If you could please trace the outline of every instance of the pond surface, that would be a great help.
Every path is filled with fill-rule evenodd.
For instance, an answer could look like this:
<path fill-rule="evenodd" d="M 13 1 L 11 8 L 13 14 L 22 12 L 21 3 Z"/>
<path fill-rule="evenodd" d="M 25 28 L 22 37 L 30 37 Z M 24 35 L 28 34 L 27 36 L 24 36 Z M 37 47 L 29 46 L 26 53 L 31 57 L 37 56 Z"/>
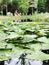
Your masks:
<path fill-rule="evenodd" d="M 13 59 L 9 61 L 5 61 L 5 64 L 4 65 L 21 65 L 21 60 L 18 59 Z M 32 60 L 25 59 L 25 65 L 43 65 L 43 62 L 42 61 L 32 61 Z M 19 62 L 18 61 L 19 61 Z M 18 63 L 17 62 L 18 62 Z"/>

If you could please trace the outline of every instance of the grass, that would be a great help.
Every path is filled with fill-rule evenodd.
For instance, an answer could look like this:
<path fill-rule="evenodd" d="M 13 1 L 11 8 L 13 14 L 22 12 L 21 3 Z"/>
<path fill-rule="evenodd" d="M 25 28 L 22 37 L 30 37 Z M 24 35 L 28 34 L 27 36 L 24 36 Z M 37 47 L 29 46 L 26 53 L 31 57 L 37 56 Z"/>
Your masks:
<path fill-rule="evenodd" d="M 44 13 L 38 14 L 37 13 L 32 15 L 28 15 L 16 16 L 0 16 L 0 21 L 2 22 L 3 21 L 7 21 L 20 20 L 24 20 L 27 19 L 25 20 L 29 19 L 33 21 L 34 22 L 44 22 L 48 20 L 49 22 L 48 18 L 49 20 L 49 13 L 42 14 Z"/>

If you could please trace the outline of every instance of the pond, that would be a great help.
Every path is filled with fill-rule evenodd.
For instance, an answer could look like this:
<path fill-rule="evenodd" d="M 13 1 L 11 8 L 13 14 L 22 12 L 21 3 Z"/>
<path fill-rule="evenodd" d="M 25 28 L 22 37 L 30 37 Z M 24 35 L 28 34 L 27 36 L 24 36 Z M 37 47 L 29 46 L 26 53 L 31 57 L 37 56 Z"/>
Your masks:
<path fill-rule="evenodd" d="M 17 59 L 18 58 L 13 58 L 13 59 L 6 61 L 4 61 L 0 62 L 0 65 L 22 65 L 24 64 L 21 64 L 21 60 Z M 47 61 L 36 61 L 25 59 L 25 64 L 23 65 L 45 65 L 49 65 L 49 60 Z"/>
<path fill-rule="evenodd" d="M 25 59 L 24 62 L 25 64 L 23 65 L 49 65 L 49 60 L 41 61 L 37 61 Z M 10 60 L 4 62 L 4 65 L 22 65 L 21 62 L 22 64 L 22 60 L 17 58 L 14 58 Z M 47 54 L 49 54 L 49 50 L 43 50 L 41 51 Z"/>
<path fill-rule="evenodd" d="M 20 60 L 16 58 L 13 59 L 9 61 L 5 61 L 4 65 L 21 65 L 21 60 Z M 43 62 L 41 61 L 34 61 L 26 59 L 25 60 L 25 65 L 43 65 Z M 17 64 L 17 62 L 18 62 L 18 63 Z"/>

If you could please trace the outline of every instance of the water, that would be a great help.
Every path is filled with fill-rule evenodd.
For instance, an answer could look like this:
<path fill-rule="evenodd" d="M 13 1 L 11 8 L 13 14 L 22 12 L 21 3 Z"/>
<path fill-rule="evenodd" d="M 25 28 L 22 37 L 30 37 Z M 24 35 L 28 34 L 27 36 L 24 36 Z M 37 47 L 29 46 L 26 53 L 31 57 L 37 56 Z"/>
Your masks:
<path fill-rule="evenodd" d="M 49 65 L 49 60 L 46 61 L 33 61 L 33 60 L 28 60 L 28 59 L 25 59 L 25 65 Z M 21 60 L 19 60 L 20 59 L 14 58 L 12 60 L 9 61 L 9 60 L 8 61 L 5 61 L 4 65 L 21 65 Z M 48 50 L 42 50 L 42 52 L 46 53 L 46 54 L 49 54 L 49 49 Z M 18 62 L 18 64 L 16 64 Z M 19 62 L 18 61 L 19 61 Z"/>
<path fill-rule="evenodd" d="M 21 60 L 18 59 L 16 58 L 16 59 L 13 59 L 9 61 L 5 61 L 5 64 L 4 65 L 21 65 Z M 30 64 L 30 65 L 43 65 L 43 62 L 42 61 L 32 61 L 32 60 L 25 59 L 25 65 L 29 65 Z M 16 64 L 18 62 L 18 64 Z M 19 62 L 18 61 L 19 61 Z"/>

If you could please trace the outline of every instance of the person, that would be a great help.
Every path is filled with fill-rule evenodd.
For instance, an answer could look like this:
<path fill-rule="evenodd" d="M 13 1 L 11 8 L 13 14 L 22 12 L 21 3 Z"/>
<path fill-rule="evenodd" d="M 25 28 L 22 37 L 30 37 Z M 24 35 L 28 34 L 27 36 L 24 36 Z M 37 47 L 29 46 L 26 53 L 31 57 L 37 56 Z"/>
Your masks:
<path fill-rule="evenodd" d="M 11 12 L 7 12 L 7 16 L 13 16 L 13 14 Z"/>
<path fill-rule="evenodd" d="M 14 12 L 14 16 L 21 16 L 21 13 L 17 10 Z M 19 22 L 21 22 L 21 19 L 20 21 L 19 17 L 14 21 Z"/>

